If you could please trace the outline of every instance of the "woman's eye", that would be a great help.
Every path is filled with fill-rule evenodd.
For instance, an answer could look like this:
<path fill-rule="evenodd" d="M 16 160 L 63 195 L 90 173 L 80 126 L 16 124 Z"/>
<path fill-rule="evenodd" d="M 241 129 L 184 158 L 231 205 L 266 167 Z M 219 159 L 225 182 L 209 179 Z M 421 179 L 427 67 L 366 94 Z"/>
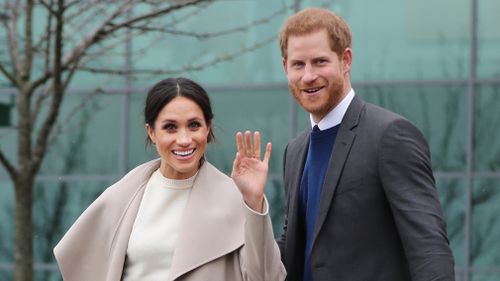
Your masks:
<path fill-rule="evenodd" d="M 176 126 L 173 124 L 166 124 L 163 126 L 163 130 L 164 129 L 168 131 L 172 131 L 176 129 Z"/>
<path fill-rule="evenodd" d="M 193 122 L 189 124 L 189 127 L 192 128 L 197 128 L 201 127 L 201 123 L 197 122 Z"/>

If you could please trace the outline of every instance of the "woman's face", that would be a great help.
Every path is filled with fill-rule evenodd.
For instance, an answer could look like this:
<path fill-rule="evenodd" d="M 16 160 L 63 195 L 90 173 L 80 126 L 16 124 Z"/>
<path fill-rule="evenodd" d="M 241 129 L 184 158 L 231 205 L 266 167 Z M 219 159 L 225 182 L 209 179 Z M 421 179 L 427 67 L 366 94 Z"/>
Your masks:
<path fill-rule="evenodd" d="M 153 129 L 146 123 L 146 129 L 150 138 L 155 145 L 161 158 L 161 163 L 160 170 L 165 177 L 173 179 L 185 179 L 195 175 L 199 167 L 200 160 L 204 154 L 210 129 L 207 125 L 202 109 L 193 101 L 184 97 L 176 97 L 165 105 L 156 118 Z"/>

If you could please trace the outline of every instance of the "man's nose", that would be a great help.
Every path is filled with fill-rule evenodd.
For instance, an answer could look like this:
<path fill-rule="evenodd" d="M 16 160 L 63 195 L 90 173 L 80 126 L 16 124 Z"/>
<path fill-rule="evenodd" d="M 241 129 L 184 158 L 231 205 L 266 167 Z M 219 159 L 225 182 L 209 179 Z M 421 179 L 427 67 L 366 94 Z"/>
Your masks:
<path fill-rule="evenodd" d="M 304 69 L 303 82 L 308 83 L 312 82 L 316 80 L 318 76 L 316 73 L 315 68 L 310 65 L 306 65 Z"/>

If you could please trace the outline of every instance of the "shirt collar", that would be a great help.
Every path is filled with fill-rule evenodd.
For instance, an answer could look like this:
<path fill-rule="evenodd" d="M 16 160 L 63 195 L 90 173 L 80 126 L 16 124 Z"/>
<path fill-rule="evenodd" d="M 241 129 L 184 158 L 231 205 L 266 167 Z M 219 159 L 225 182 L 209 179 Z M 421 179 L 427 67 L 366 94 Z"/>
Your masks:
<path fill-rule="evenodd" d="M 352 88 L 339 104 L 332 109 L 329 113 L 322 118 L 318 124 L 314 122 L 311 113 L 310 118 L 311 127 L 318 125 L 320 130 L 325 130 L 333 127 L 340 124 L 355 94 L 354 90 Z"/>

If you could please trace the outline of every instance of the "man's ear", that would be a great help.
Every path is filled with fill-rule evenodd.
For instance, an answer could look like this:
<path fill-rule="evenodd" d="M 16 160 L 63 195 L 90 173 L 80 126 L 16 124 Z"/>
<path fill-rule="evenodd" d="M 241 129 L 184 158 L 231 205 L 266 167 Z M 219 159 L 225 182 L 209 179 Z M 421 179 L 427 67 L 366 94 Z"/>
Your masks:
<path fill-rule="evenodd" d="M 285 74 L 288 75 L 287 66 L 287 61 L 286 59 L 282 57 L 282 62 Z"/>
<path fill-rule="evenodd" d="M 350 48 L 346 48 L 343 53 L 342 58 L 342 66 L 344 70 L 344 73 L 350 72 L 353 58 L 352 49 Z"/>

